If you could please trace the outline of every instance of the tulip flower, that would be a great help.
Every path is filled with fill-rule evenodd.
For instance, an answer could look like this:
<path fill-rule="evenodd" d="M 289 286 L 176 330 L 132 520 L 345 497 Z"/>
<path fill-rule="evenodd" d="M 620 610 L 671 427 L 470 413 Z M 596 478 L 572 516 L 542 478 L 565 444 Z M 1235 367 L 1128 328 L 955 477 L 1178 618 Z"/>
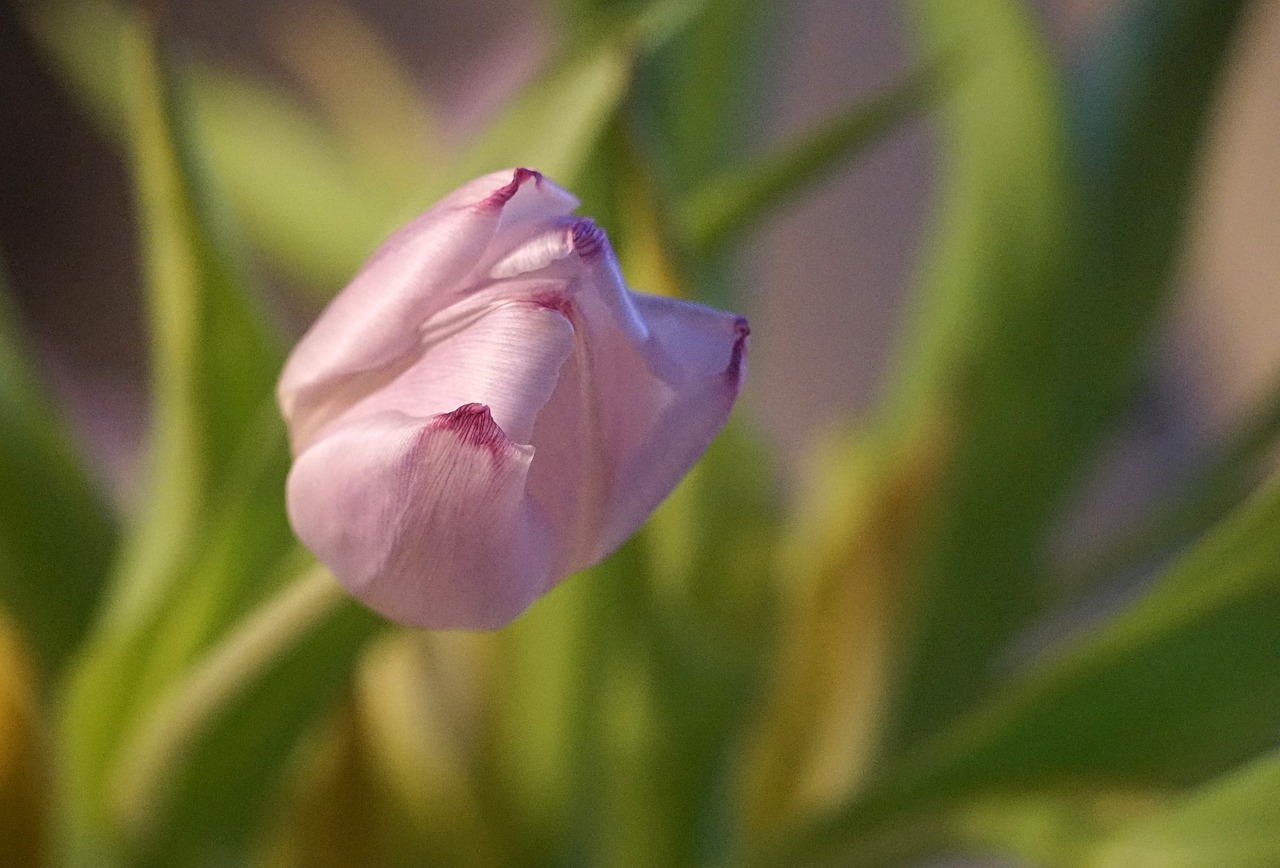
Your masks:
<path fill-rule="evenodd" d="M 277 390 L 295 458 L 287 483 L 288 512 L 296 534 L 354 597 L 391 620 L 427 628 L 490 629 L 509 623 L 561 579 L 601 560 L 634 533 L 704 451 L 731 411 L 745 376 L 748 327 L 745 318 L 681 300 L 633 293 L 624 283 L 609 240 L 591 220 L 573 215 L 578 200 L 533 170 L 515 169 L 470 181 L 391 237 L 326 309 L 290 356 Z"/>

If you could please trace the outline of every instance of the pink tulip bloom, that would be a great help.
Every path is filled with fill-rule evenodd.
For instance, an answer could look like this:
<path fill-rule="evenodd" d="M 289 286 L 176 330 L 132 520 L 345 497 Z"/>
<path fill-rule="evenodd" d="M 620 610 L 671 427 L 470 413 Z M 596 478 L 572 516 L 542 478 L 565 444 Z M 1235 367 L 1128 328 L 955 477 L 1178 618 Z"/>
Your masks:
<path fill-rule="evenodd" d="M 633 293 L 624 283 L 607 237 L 591 220 L 571 215 L 579 203 L 571 194 L 531 170 L 517 169 L 481 177 L 459 188 L 390 238 L 327 308 L 291 354 L 277 389 L 295 457 L 287 486 L 287 508 L 295 532 L 355 598 L 392 620 L 427 628 L 494 629 L 511 621 L 562 578 L 600 561 L 634 533 L 695 462 L 724 424 L 744 381 L 748 327 L 745 318 L 688 302 Z"/>

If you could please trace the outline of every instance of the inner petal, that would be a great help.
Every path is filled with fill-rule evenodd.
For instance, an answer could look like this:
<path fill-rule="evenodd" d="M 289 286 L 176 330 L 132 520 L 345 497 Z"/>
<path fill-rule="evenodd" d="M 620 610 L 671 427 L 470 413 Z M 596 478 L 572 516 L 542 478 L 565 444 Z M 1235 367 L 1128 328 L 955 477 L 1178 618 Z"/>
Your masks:
<path fill-rule="evenodd" d="M 509 278 L 540 270 L 561 260 L 574 252 L 573 240 L 569 227 L 553 222 L 531 228 L 535 230 L 521 238 L 513 229 L 500 233 L 491 247 L 504 250 L 503 256 L 489 267 L 488 276 L 494 279 Z"/>
<path fill-rule="evenodd" d="M 551 396 L 564 363 L 573 349 L 573 327 L 563 313 L 531 296 L 504 301 L 481 313 L 464 327 L 425 343 L 419 357 L 388 383 L 355 403 L 335 424 L 390 410 L 418 418 L 427 418 L 452 411 L 463 404 L 476 403 L 487 405 L 495 422 L 513 442 L 529 443 L 537 415 Z"/>

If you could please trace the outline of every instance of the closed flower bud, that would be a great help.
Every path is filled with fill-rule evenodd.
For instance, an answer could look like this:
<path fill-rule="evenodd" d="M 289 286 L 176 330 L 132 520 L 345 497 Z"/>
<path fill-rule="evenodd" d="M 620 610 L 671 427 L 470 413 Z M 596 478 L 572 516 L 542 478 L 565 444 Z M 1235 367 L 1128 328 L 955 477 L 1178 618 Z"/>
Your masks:
<path fill-rule="evenodd" d="M 631 536 L 689 469 L 725 422 L 744 381 L 747 320 L 681 300 L 632 293 L 624 283 L 607 236 L 588 219 L 572 216 L 577 199 L 531 170 L 519 169 L 478 178 L 455 191 L 386 241 L 295 347 L 279 383 L 278 394 L 295 456 L 287 487 L 288 514 L 296 533 L 354 597 L 394 621 L 429 628 L 494 628 L 507 624 L 564 577 L 598 562 Z"/>

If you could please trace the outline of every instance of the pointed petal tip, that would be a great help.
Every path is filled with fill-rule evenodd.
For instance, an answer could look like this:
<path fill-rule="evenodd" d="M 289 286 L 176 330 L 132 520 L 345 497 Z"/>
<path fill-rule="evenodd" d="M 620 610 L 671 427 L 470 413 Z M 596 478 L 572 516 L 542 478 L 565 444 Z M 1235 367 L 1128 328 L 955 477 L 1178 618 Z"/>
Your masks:
<path fill-rule="evenodd" d="M 579 218 L 572 223 L 569 230 L 571 245 L 575 253 L 584 259 L 596 258 L 609 244 L 606 233 L 591 218 Z"/>
<path fill-rule="evenodd" d="M 454 433 L 463 444 L 489 451 L 496 458 L 502 457 L 511 445 L 509 439 L 492 417 L 489 406 L 481 403 L 467 403 L 450 412 L 435 417 L 430 424 L 423 429 L 422 436 L 428 436 L 431 431 L 445 430 Z"/>
<path fill-rule="evenodd" d="M 741 389 L 746 374 L 746 353 L 750 331 L 749 323 L 746 317 L 739 315 L 734 321 L 733 325 L 735 336 L 729 362 L 724 371 L 725 378 L 736 391 Z"/>
<path fill-rule="evenodd" d="M 511 182 L 501 187 L 477 204 L 477 209 L 488 210 L 501 210 L 516 194 L 524 184 L 532 180 L 537 187 L 542 185 L 543 175 L 536 170 L 520 167 L 513 170 L 513 176 Z"/>

